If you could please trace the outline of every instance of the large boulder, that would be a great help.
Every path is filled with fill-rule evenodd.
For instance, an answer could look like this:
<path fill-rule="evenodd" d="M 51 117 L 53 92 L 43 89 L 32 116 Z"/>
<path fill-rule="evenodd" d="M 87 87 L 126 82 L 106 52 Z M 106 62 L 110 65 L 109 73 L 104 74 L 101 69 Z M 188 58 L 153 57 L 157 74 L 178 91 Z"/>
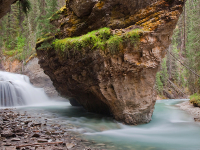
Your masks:
<path fill-rule="evenodd" d="M 182 10 L 184 4 L 184 0 L 146 0 L 142 1 L 138 0 L 101 0 L 96 3 L 87 15 L 82 17 L 77 15 L 70 7 L 70 1 L 56 14 L 60 17 L 55 20 L 51 19 L 52 24 L 59 29 L 57 33 L 49 37 L 38 42 L 36 47 L 40 65 L 51 79 L 58 92 L 65 97 L 72 97 L 88 111 L 105 114 L 111 114 L 116 120 L 121 121 L 127 124 L 135 124 L 148 123 L 151 119 L 156 101 L 155 80 L 156 74 L 159 69 L 161 60 L 165 55 L 165 51 L 170 45 L 172 34 Z M 43 48 L 42 43 L 49 42 L 52 47 Z"/>
<path fill-rule="evenodd" d="M 69 6 L 74 12 L 78 17 L 82 17 L 90 14 L 91 11 L 94 6 L 98 1 L 99 0 L 72 0 L 69 2 Z"/>
<path fill-rule="evenodd" d="M 11 9 L 11 5 L 17 1 L 18 0 L 0 0 L 0 18 L 2 18 L 5 14 L 6 16 L 6 12 L 7 14 Z"/>

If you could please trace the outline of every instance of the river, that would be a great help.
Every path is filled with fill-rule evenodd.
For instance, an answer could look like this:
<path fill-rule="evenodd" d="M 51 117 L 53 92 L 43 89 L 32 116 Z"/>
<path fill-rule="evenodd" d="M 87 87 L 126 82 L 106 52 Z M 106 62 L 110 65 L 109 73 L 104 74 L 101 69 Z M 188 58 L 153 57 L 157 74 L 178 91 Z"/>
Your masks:
<path fill-rule="evenodd" d="M 147 124 L 135 126 L 125 125 L 114 120 L 112 118 L 90 113 L 79 107 L 72 107 L 68 101 L 53 101 L 48 103 L 41 106 L 17 107 L 21 111 L 27 111 L 33 115 L 37 115 L 39 113 L 45 118 L 49 119 L 55 123 L 65 125 L 72 125 L 72 128 L 68 130 L 71 130 L 80 133 L 85 140 L 94 141 L 100 145 L 105 145 L 105 149 L 132 150 L 198 150 L 200 147 L 200 124 L 194 121 L 190 115 L 176 107 L 175 104 L 185 101 L 186 100 L 176 100 L 158 100 L 155 106 L 155 110 L 151 122 Z"/>

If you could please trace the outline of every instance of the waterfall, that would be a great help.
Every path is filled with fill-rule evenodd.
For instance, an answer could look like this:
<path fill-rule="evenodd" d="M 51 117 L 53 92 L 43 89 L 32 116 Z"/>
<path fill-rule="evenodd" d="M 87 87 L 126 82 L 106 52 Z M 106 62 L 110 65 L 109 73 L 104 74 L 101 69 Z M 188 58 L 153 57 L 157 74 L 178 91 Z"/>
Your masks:
<path fill-rule="evenodd" d="M 34 87 L 33 84 L 32 86 L 28 77 L 24 75 L 17 74 L 6 72 L 0 71 L 0 107 L 11 107 L 15 106 L 32 105 L 39 104 L 43 102 L 47 102 L 48 100 L 48 98 L 45 93 L 43 89 Z"/>

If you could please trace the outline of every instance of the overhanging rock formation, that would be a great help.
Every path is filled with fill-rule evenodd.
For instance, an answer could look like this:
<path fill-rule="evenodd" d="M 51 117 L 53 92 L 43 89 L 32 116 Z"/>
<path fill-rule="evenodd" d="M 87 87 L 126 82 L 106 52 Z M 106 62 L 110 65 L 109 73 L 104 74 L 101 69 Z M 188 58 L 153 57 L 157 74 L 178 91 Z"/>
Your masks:
<path fill-rule="evenodd" d="M 170 45 L 172 34 L 182 10 L 184 4 L 184 0 L 100 0 L 88 0 L 87 3 L 82 0 L 67 0 L 65 6 L 52 17 L 51 22 L 57 27 L 57 33 L 39 41 L 36 45 L 39 62 L 45 73 L 50 77 L 59 93 L 64 96 L 74 98 L 87 110 L 93 112 L 107 114 L 112 114 L 116 120 L 121 121 L 127 124 L 136 124 L 147 123 L 151 120 L 156 100 L 155 81 L 155 77 L 160 65 L 161 60 L 165 55 L 165 51 Z M 45 48 L 44 44 L 48 42 L 52 45 Z"/>
<path fill-rule="evenodd" d="M 1 18 L 9 12 L 11 8 L 11 5 L 17 1 L 18 0 L 0 0 L 0 18 Z"/>

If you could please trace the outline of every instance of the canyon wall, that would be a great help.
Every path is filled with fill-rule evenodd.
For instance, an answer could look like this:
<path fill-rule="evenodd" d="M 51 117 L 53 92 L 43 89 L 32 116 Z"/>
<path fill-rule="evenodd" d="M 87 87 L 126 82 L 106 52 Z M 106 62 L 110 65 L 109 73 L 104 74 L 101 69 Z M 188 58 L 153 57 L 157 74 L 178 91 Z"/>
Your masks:
<path fill-rule="evenodd" d="M 36 47 L 40 65 L 51 79 L 58 92 L 65 97 L 72 97 L 87 110 L 93 112 L 111 115 L 117 120 L 129 124 L 137 124 L 148 123 L 151 119 L 156 101 L 155 80 L 156 73 L 159 69 L 161 60 L 165 57 L 166 51 L 171 42 L 171 38 L 175 27 L 184 5 L 184 0 L 146 0 L 142 1 L 138 0 L 88 0 L 87 2 L 82 0 L 67 0 L 66 5 L 62 8 L 51 18 L 51 22 L 56 28 L 56 34 L 51 34 L 48 38 L 38 41 Z M 51 46 L 44 46 L 47 42 Z"/>

